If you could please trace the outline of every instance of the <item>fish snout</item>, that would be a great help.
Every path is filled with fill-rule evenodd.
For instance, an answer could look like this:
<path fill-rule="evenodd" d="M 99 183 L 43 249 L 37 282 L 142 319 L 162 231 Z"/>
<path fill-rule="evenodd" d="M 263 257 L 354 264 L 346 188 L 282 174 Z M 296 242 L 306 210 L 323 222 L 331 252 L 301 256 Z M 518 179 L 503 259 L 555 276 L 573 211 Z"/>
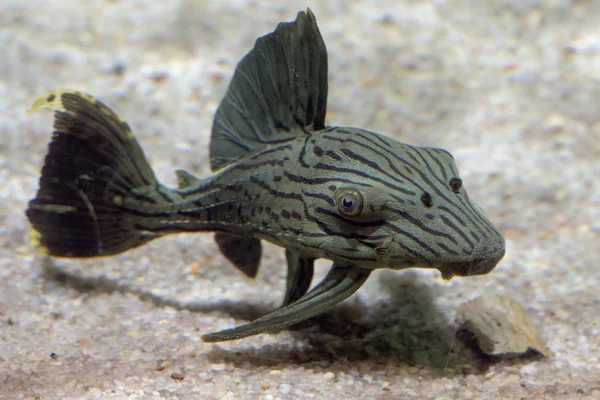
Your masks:
<path fill-rule="evenodd" d="M 464 276 L 485 275 L 492 271 L 505 254 L 505 242 L 503 237 L 499 236 L 493 243 L 481 243 L 471 255 L 470 260 L 447 264 L 439 268 L 444 279 L 449 279 L 455 276 Z"/>

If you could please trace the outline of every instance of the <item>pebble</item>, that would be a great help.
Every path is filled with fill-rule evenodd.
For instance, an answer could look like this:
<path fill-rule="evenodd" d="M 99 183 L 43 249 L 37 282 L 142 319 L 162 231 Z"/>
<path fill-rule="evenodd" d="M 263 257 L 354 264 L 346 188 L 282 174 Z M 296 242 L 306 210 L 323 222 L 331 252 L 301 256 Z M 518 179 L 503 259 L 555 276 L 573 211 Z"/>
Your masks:
<path fill-rule="evenodd" d="M 183 380 L 185 378 L 185 374 L 175 372 L 171 374 L 171 378 L 175 380 Z"/>
<path fill-rule="evenodd" d="M 335 374 L 333 372 L 329 371 L 327 371 L 323 376 L 325 380 L 329 381 L 334 379 L 335 378 Z"/>
<path fill-rule="evenodd" d="M 216 371 L 223 371 L 227 369 L 227 365 L 223 363 L 218 363 L 216 364 L 212 364 L 211 366 L 211 370 Z"/>
<path fill-rule="evenodd" d="M 157 365 L 156 370 L 158 371 L 162 371 L 169 367 L 171 364 L 171 362 L 167 360 L 166 360 L 161 359 L 157 360 Z"/>
<path fill-rule="evenodd" d="M 292 386 L 288 384 L 282 383 L 284 384 L 280 384 L 279 388 L 279 392 L 283 393 L 281 394 L 286 394 L 290 393 Z"/>

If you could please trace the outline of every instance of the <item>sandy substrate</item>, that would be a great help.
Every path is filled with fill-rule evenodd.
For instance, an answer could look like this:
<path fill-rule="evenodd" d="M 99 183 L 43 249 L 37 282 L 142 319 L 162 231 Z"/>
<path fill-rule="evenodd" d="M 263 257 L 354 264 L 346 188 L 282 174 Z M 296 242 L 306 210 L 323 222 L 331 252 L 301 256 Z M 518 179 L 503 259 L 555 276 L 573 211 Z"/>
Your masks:
<path fill-rule="evenodd" d="M 600 33 L 600 2 L 557 0 L 486 1 L 464 0 L 372 2 L 312 1 L 329 52 L 330 80 L 328 123 L 368 128 L 410 143 L 446 148 L 455 155 L 468 191 L 506 235 L 507 255 L 491 275 L 443 281 L 436 271 L 377 271 L 356 295 L 330 312 L 290 330 L 219 344 L 203 344 L 199 335 L 246 322 L 278 306 L 283 296 L 285 268 L 283 250 L 267 245 L 258 277 L 249 281 L 224 260 L 209 235 L 185 235 L 163 239 L 121 256 L 84 262 L 50 259 L 35 253 L 27 241 L 26 203 L 34 194 L 51 130 L 51 112 L 26 113 L 35 97 L 56 88 L 73 88 L 95 95 L 128 120 L 163 182 L 175 185 L 174 169 L 183 168 L 201 176 L 209 175 L 208 144 L 212 117 L 238 60 L 251 48 L 255 38 L 272 30 L 278 21 L 291 20 L 307 4 L 235 0 L 213 2 L 182 0 L 169 2 L 144 0 L 80 2 L 3 0 L 0 5 L 0 276 L 0 399 L 128 398 L 271 399 L 409 398 L 422 399 L 587 399 L 600 398 Z M 524 305 L 554 356 L 500 360 L 488 358 L 456 339 L 455 313 L 460 304 L 482 294 L 509 295 Z M 317 282 L 329 268 L 327 262 L 319 262 Z"/>

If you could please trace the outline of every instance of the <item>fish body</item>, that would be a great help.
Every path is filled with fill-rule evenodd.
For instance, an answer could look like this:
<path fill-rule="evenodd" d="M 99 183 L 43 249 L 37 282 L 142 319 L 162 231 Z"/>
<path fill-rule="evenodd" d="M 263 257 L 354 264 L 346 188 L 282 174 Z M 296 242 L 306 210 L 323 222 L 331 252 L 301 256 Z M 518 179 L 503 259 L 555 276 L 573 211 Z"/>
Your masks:
<path fill-rule="evenodd" d="M 183 170 L 176 171 L 180 187 L 168 188 L 159 183 L 126 122 L 101 102 L 81 92 L 60 90 L 44 95 L 34 102 L 33 111 L 44 106 L 55 111 L 54 133 L 44 165 L 37 196 L 30 202 L 27 213 L 39 245 L 50 255 L 62 257 L 93 257 L 117 254 L 167 234 L 186 232 L 216 232 L 215 239 L 224 255 L 247 276 L 255 277 L 261 257 L 261 239 L 285 248 L 288 265 L 287 287 L 283 307 L 241 327 L 203 336 L 206 341 L 230 340 L 282 328 L 317 315 L 350 296 L 365 282 L 373 268 L 437 267 L 445 278 L 485 274 L 491 271 L 504 254 L 504 239 L 497 229 L 468 197 L 452 155 L 443 149 L 413 146 L 367 130 L 325 125 L 327 90 L 327 54 L 312 11 L 300 12 L 295 22 L 279 24 L 274 32 L 258 39 L 254 48 L 239 64 L 214 119 L 210 148 L 212 176 L 200 179 Z M 332 259 L 333 267 L 323 281 L 308 292 L 315 258 Z"/>

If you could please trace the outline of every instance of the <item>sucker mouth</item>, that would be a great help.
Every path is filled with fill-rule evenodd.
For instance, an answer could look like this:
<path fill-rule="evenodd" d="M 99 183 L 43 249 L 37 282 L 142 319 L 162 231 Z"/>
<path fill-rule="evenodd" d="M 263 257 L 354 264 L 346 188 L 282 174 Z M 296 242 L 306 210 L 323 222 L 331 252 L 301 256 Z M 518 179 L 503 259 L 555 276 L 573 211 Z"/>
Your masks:
<path fill-rule="evenodd" d="M 491 251 L 489 256 L 483 257 L 479 257 L 467 262 L 460 262 L 447 264 L 440 268 L 442 275 L 446 280 L 454 276 L 461 276 L 465 277 L 470 276 L 484 275 L 487 274 L 493 270 L 505 254 L 505 248 L 499 248 L 492 252 Z"/>

